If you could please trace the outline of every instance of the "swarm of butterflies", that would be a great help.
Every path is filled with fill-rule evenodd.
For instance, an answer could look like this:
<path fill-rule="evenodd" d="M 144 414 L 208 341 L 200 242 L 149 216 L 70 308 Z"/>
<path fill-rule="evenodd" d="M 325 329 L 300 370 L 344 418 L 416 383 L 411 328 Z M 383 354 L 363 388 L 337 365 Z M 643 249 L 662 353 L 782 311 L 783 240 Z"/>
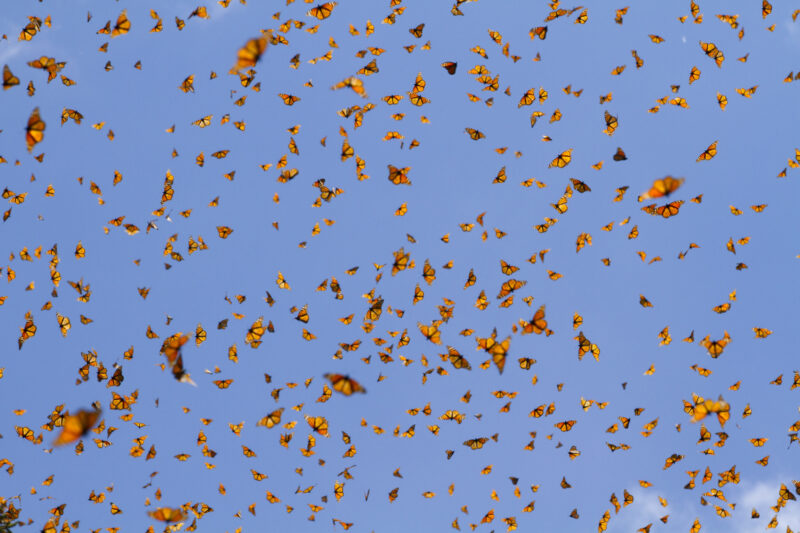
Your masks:
<path fill-rule="evenodd" d="M 3 248 L 9 255 L 0 309 L 6 327 L 0 361 L 0 520 L 47 533 L 74 531 L 240 531 L 337 529 L 359 531 L 538 531 L 701 531 L 800 530 L 800 378 L 792 340 L 795 317 L 775 317 L 771 305 L 797 287 L 794 257 L 777 240 L 790 225 L 800 147 L 773 160 L 760 154 L 773 132 L 751 132 L 744 117 L 762 94 L 788 110 L 796 107 L 795 73 L 774 75 L 785 64 L 763 50 L 796 50 L 799 11 L 769 3 L 699 5 L 694 0 L 657 8 L 671 15 L 658 21 L 642 6 L 574 6 L 458 0 L 452 5 L 410 0 L 369 3 L 290 1 L 274 15 L 254 0 L 223 0 L 179 13 L 176 5 L 89 3 L 104 15 L 41 1 L 18 17 L 19 34 L 2 35 L 3 108 L 24 110 L 25 120 L 0 115 L 0 175 L 3 181 Z M 145 112 L 132 118 L 96 102 L 123 99 L 89 80 L 115 75 L 163 94 L 155 128 Z M 719 133 L 686 153 L 679 140 L 690 133 L 672 114 L 703 113 L 697 124 L 718 125 Z M 185 67 L 167 54 L 163 33 L 189 50 L 213 43 L 224 62 L 209 54 Z M 637 85 L 675 67 L 682 75 L 642 108 Z M 737 155 L 758 161 L 758 191 L 734 171 Z M 598 78 L 565 68 L 579 52 L 607 70 Z M 733 127 L 746 131 L 752 156 L 724 146 Z M 644 155 L 634 148 L 655 131 L 675 142 Z M 214 24 L 235 17 L 235 35 L 216 42 Z M 70 141 L 87 119 L 103 139 Z M 60 42 L 98 42 L 63 58 Z M 213 112 L 183 116 L 204 93 Z M 591 32 L 593 24 L 609 34 L 609 53 Z M 136 166 L 160 165 L 156 178 Z M 175 83 L 163 88 L 163 70 Z"/>

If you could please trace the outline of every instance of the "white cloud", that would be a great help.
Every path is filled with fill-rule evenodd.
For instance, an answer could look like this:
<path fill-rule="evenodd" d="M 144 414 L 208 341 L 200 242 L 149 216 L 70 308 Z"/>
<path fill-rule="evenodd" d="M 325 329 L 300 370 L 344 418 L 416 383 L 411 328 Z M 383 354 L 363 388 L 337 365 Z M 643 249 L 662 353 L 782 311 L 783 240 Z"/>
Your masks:
<path fill-rule="evenodd" d="M 736 520 L 734 525 L 736 533 L 753 533 L 765 531 L 766 526 L 775 514 L 770 508 L 776 504 L 781 483 L 785 483 L 790 490 L 794 489 L 794 485 L 785 480 L 776 480 L 769 482 L 761 482 L 743 486 L 744 491 L 737 505 L 737 514 L 741 513 L 742 519 Z M 789 501 L 786 506 L 777 515 L 779 524 L 775 531 L 785 531 L 787 526 L 791 527 L 794 531 L 800 530 L 800 503 L 796 501 Z M 762 516 L 757 519 L 750 519 L 749 515 L 754 507 Z"/>

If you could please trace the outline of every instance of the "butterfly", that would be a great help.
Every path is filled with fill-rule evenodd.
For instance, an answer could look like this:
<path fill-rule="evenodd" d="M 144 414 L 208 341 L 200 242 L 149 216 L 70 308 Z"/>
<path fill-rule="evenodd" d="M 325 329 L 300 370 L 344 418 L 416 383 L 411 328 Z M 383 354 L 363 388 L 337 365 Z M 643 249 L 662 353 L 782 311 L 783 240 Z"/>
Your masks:
<path fill-rule="evenodd" d="M 257 422 L 256 426 L 263 426 L 268 428 L 272 428 L 280 423 L 282 414 L 285 408 L 280 408 L 268 414 Z"/>
<path fill-rule="evenodd" d="M 547 322 L 545 319 L 545 307 L 543 304 L 536 312 L 530 322 L 523 326 L 522 333 L 526 334 L 532 333 L 539 334 L 546 332 L 549 336 L 550 332 L 547 328 Z"/>
<path fill-rule="evenodd" d="M 346 375 L 338 374 L 330 374 L 328 373 L 323 376 L 331 382 L 334 390 L 348 396 L 352 395 L 354 393 L 366 393 L 366 389 L 355 380 Z"/>
<path fill-rule="evenodd" d="M 714 43 L 707 43 L 700 41 L 699 42 L 701 49 L 705 52 L 707 56 L 714 60 L 717 66 L 720 68 L 724 60 L 724 56 L 722 52 L 718 49 Z"/>
<path fill-rule="evenodd" d="M 559 422 L 553 425 L 556 427 L 556 428 L 563 432 L 567 432 L 571 430 L 576 423 L 576 421 L 574 420 L 566 420 L 568 421 Z"/>
<path fill-rule="evenodd" d="M 542 27 L 535 27 L 530 30 L 529 35 L 532 40 L 537 37 L 542 40 L 546 39 L 547 31 L 547 25 Z"/>
<path fill-rule="evenodd" d="M 62 430 L 52 445 L 57 446 L 68 444 L 76 441 L 82 437 L 92 429 L 96 423 L 101 413 L 99 410 L 79 410 L 75 415 L 67 415 L 62 422 Z"/>
<path fill-rule="evenodd" d="M 710 413 L 717 413 L 718 421 L 723 428 L 725 423 L 730 417 L 730 405 L 722 399 L 721 395 L 717 401 L 711 400 L 705 400 L 701 397 L 694 396 L 695 403 L 693 406 L 685 402 L 684 410 L 692 414 L 692 422 L 696 422 L 705 418 Z"/>
<path fill-rule="evenodd" d="M 18 41 L 30 41 L 37 33 L 41 28 L 42 21 L 40 18 L 33 16 L 28 16 L 29 20 L 28 24 L 23 28 L 18 38 Z"/>
<path fill-rule="evenodd" d="M 189 374 L 184 369 L 182 356 L 180 353 L 172 364 L 171 372 L 176 380 L 183 383 L 187 383 L 194 386 L 197 386 L 195 382 L 191 379 Z"/>
<path fill-rule="evenodd" d="M 257 38 L 250 39 L 237 53 L 237 60 L 235 66 L 231 69 L 231 73 L 236 74 L 241 70 L 251 68 L 255 66 L 265 51 L 268 43 L 266 37 L 262 36 Z"/>
<path fill-rule="evenodd" d="M 46 126 L 45 122 L 41 120 L 39 113 L 39 109 L 38 107 L 33 110 L 29 118 L 26 130 L 26 140 L 28 152 L 32 151 L 35 145 L 42 141 L 44 136 L 44 131 Z"/>
<path fill-rule="evenodd" d="M 447 358 L 455 369 L 462 369 L 471 370 L 471 366 L 468 360 L 459 352 L 454 348 L 448 345 L 448 351 Z"/>
<path fill-rule="evenodd" d="M 482 139 L 486 137 L 481 131 L 471 128 L 466 128 L 465 130 L 472 140 L 477 140 L 475 141 Z"/>
<path fill-rule="evenodd" d="M 20 84 L 19 78 L 13 74 L 7 65 L 4 65 L 3 70 L 3 89 L 6 90 L 16 85 Z"/>
<path fill-rule="evenodd" d="M 562 168 L 568 165 L 571 161 L 571 157 L 572 149 L 568 149 L 555 157 L 551 162 L 548 167 L 549 168 L 555 167 Z"/>
<path fill-rule="evenodd" d="M 474 450 L 482 448 L 483 446 L 489 439 L 485 437 L 481 437 L 479 438 L 474 438 L 463 442 L 464 445 Z"/>
<path fill-rule="evenodd" d="M 334 8 L 337 4 L 337 2 L 329 2 L 327 3 L 321 4 L 314 7 L 307 12 L 307 16 L 313 17 L 319 20 L 323 20 L 327 18 L 331 15 Z"/>
<path fill-rule="evenodd" d="M 684 178 L 675 178 L 671 176 L 666 176 L 665 178 L 659 179 L 654 181 L 649 191 L 638 197 L 638 201 L 640 202 L 646 199 L 657 198 L 668 196 L 677 190 L 682 185 L 685 180 Z"/>
<path fill-rule="evenodd" d="M 186 519 L 185 513 L 179 508 L 162 507 L 157 509 L 154 511 L 149 511 L 148 514 L 151 518 L 168 523 L 175 522 L 179 522 Z"/>
<path fill-rule="evenodd" d="M 170 363 L 174 363 L 180 354 L 181 347 L 189 340 L 189 337 L 179 332 L 169 337 L 163 342 L 160 353 L 166 356 Z"/>
<path fill-rule="evenodd" d="M 317 416 L 318 417 L 306 416 L 306 420 L 309 425 L 313 431 L 327 437 L 328 435 L 328 424 L 327 420 L 323 417 Z"/>
<path fill-rule="evenodd" d="M 449 61 L 448 62 L 444 62 L 441 66 L 451 75 L 455 75 L 457 68 L 457 62 L 453 62 Z"/>
<path fill-rule="evenodd" d="M 717 145 L 718 141 L 715 141 L 710 145 L 700 154 L 696 160 L 696 162 L 704 161 L 709 160 L 716 156 L 717 152 Z"/>
<path fill-rule="evenodd" d="M 431 325 L 427 325 L 420 322 L 418 322 L 418 327 L 421 333 L 431 342 L 435 344 L 441 344 L 440 333 L 438 327 L 441 322 L 439 321 L 433 321 Z"/>
<path fill-rule="evenodd" d="M 131 24 L 126 14 L 126 10 L 123 10 L 116 21 L 115 25 L 111 31 L 112 38 L 121 35 L 125 34 L 129 32 L 131 27 Z"/>
<path fill-rule="evenodd" d="M 403 184 L 407 185 L 411 185 L 411 182 L 408 178 L 407 174 L 411 167 L 398 168 L 391 165 L 387 165 L 389 171 L 389 175 L 388 177 L 389 181 L 396 185 L 400 185 Z"/>
<path fill-rule="evenodd" d="M 504 369 L 508 350 L 509 350 L 511 337 L 508 337 L 499 343 L 496 340 L 496 330 L 494 330 L 489 338 L 477 338 L 478 348 L 483 350 L 492 355 L 492 360 L 497 367 L 501 375 Z"/>

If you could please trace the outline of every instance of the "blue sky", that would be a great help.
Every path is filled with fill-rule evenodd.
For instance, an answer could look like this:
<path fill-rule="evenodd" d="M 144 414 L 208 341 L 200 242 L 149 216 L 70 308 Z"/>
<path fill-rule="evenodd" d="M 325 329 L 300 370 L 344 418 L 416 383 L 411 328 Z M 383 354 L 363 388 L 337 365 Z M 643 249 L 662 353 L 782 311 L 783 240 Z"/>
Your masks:
<path fill-rule="evenodd" d="M 263 531 L 265 520 L 276 530 L 315 531 L 340 518 L 356 531 L 447 530 L 456 516 L 462 530 L 504 531 L 503 517 L 515 517 L 521 531 L 587 531 L 610 509 L 609 531 L 688 530 L 697 518 L 705 531 L 763 531 L 782 482 L 792 489 L 798 451 L 786 435 L 799 416 L 793 348 L 798 245 L 794 234 L 797 169 L 776 178 L 800 145 L 796 133 L 796 82 L 782 82 L 798 65 L 800 38 L 790 5 L 776 1 L 766 19 L 755 2 L 737 11 L 723 2 L 701 2 L 702 23 L 694 24 L 687 4 L 631 5 L 620 26 L 614 22 L 617 6 L 586 4 L 588 23 L 574 24 L 581 11 L 544 23 L 550 8 L 523 2 L 468 2 L 454 18 L 447 3 L 408 2 L 394 25 L 382 24 L 392 5 L 342 0 L 312 35 L 308 3 L 231 2 L 228 7 L 207 3 L 209 19 L 186 18 L 199 4 L 177 0 L 164 7 L 127 2 L 16 2 L 0 15 L 0 58 L 22 82 L 1 94 L 0 173 L 4 188 L 27 195 L 0 227 L 3 251 L 16 257 L 1 268 L 17 276 L 1 288 L 0 457 L 15 463 L 0 496 L 21 495 L 22 516 L 42 528 L 52 508 L 66 502 L 64 520 L 87 528 L 160 529 L 146 511 L 203 502 L 215 509 L 196 522 L 199 531 Z M 118 428 L 110 437 L 88 433 L 81 456 L 68 446 L 47 452 L 57 434 L 39 429 L 55 405 L 75 410 L 101 402 L 105 426 Z M 289 46 L 270 45 L 256 68 L 261 91 L 246 88 L 228 72 L 245 42 L 290 19 L 306 23 L 285 33 Z M 720 427 L 712 416 L 703 421 L 714 437 L 698 445 L 699 428 L 682 409 L 693 393 L 730 402 L 726 445 L 714 447 Z M 176 332 L 193 332 L 202 323 L 209 340 L 185 345 L 182 358 L 197 387 L 177 382 L 159 367 L 161 341 Z M 685 201 L 676 217 L 646 215 L 635 198 L 667 174 L 686 179 L 673 198 Z M 91 349 L 110 372 L 122 364 L 125 380 L 118 389 L 92 379 L 76 387 L 82 353 Z M 478 367 L 488 357 L 462 329 L 484 339 L 496 328 L 499 340 L 512 336 L 505 373 Z M 350 374 L 368 393 L 318 402 L 325 373 Z M 499 308 L 500 259 L 521 268 L 511 277 L 527 281 L 508 308 Z M 416 326 L 437 319 L 444 297 L 456 302 L 452 319 L 440 326 L 442 346 L 427 342 Z M 375 58 L 380 72 L 362 78 L 368 97 L 329 89 Z M 77 82 L 70 88 L 25 64 L 44 55 L 67 63 L 60 73 Z M 552 336 L 515 334 L 511 327 L 530 317 L 543 304 Z M 317 436 L 316 454 L 304 458 L 308 415 L 328 418 L 331 437 Z M 141 430 L 108 408 L 112 392 L 140 394 L 132 412 Z M 36 106 L 47 125 L 43 141 L 27 153 L 24 127 Z M 584 317 L 579 330 L 601 349 L 600 358 L 578 360 L 572 316 Z M 383 315 L 369 334 L 360 328 L 371 289 L 385 300 Z M 261 315 L 276 328 L 255 351 L 243 342 L 249 326 Z M 113 38 L 95 33 L 127 8 L 131 32 Z M 573 194 L 563 215 L 552 209 L 572 178 L 584 181 L 592 191 Z M 733 509 L 707 493 L 733 464 L 742 482 L 720 487 Z M 15 40 L 30 15 L 44 18 L 53 17 L 30 42 Z M 53 298 L 46 250 L 58 244 L 61 285 Z M 486 91 L 468 71 L 480 64 L 499 77 L 499 91 Z M 256 427 L 257 420 L 281 406 L 293 429 Z M 469 358 L 473 371 L 457 370 L 438 358 L 450 345 Z M 714 360 L 697 341 L 727 333 L 733 340 Z M 158 454 L 150 461 L 128 455 L 134 439 L 146 435 Z M 341 162 L 342 128 L 370 178 L 358 180 L 354 158 Z M 779 530 L 800 528 L 796 501 L 778 513 Z M 415 108 L 407 95 L 420 72 L 430 104 Z M 345 192 L 314 208 L 319 178 Z M 337 111 L 374 103 L 358 129 Z M 390 275 L 395 250 L 409 252 L 417 267 Z M 409 168 L 410 187 L 390 184 L 386 165 Z M 39 330 L 18 350 L 16 340 L 30 310 Z M 406 330 L 411 341 L 383 364 L 378 355 Z M 174 175 L 174 197 L 157 217 L 166 172 Z M 697 43 L 714 42 L 726 57 L 719 69 Z M 518 108 L 522 94 L 544 87 L 548 100 Z M 635 502 L 615 514 L 608 498 L 628 490 Z M 91 301 L 80 303 L 67 280 L 91 284 Z M 299 176 L 279 184 L 277 164 L 283 155 Z M 39 446 L 17 437 L 15 425 L 45 433 Z M 63 107 L 81 111 L 83 123 L 58 125 Z M 518 62 L 504 56 L 486 30 L 498 31 Z M 566 168 L 547 168 L 553 157 L 572 148 L 572 160 Z M 667 104 L 648 112 L 661 97 L 685 97 L 688 109 Z M 341 283 L 343 299 L 316 287 L 334 277 Z M 206 459 L 195 441 L 201 429 L 217 456 Z M 122 216 L 142 231 L 132 236 L 108 221 Z M 605 110 L 620 120 L 614 136 L 603 134 Z M 436 419 L 451 408 L 468 415 L 461 424 Z M 209 249 L 188 255 L 186 243 L 200 235 Z M 334 359 L 339 344 L 359 340 L 361 348 Z M 716 14 L 737 14 L 743 38 Z M 290 310 L 308 304 L 310 322 L 301 325 Z M 553 415 L 532 419 L 530 410 L 554 402 Z M 152 6 L 163 20 L 163 32 L 150 34 Z M 41 259 L 20 261 L 20 250 L 42 247 Z M 63 338 L 55 313 L 70 317 L 73 329 Z M 474 452 L 463 440 L 499 435 Z M 426 258 L 437 272 L 432 286 L 421 278 Z M 717 140 L 717 157 L 697 163 L 697 156 Z M 348 432 L 358 453 L 346 459 L 342 431 Z M 171 235 L 183 262 L 163 254 Z M 592 244 L 575 253 L 576 235 L 592 235 Z M 394 437 L 392 431 L 416 424 L 413 438 Z M 546 23 L 547 38 L 531 40 L 529 30 Z M 696 489 L 686 491 L 687 471 L 699 470 Z M 559 219 L 545 234 L 533 229 L 547 217 Z M 660 347 L 658 333 L 668 325 L 673 343 Z M 473 306 L 482 289 L 491 302 L 485 311 Z M 188 75 L 194 75 L 194 93 L 177 89 Z M 665 471 L 664 460 L 675 452 L 685 459 Z M 565 419 L 578 421 L 569 433 L 552 427 Z M 285 106 L 277 93 L 300 96 L 295 106 Z M 530 371 L 518 368 L 520 356 L 537 359 Z M 390 130 L 402 133 L 404 143 L 381 140 Z M 380 100 L 391 93 L 405 96 L 395 107 Z M 754 339 L 754 326 L 774 331 L 767 339 Z M 464 128 L 480 129 L 486 138 L 473 142 Z M 105 503 L 88 502 L 90 491 L 105 492 Z M 345 482 L 341 502 L 332 497 L 336 481 Z M 201 129 L 190 124 L 209 114 L 213 124 Z M 274 283 L 280 271 L 292 288 L 283 291 Z M 354 56 L 369 47 L 384 48 L 382 55 Z M 582 410 L 580 398 L 609 404 Z M 639 432 L 656 418 L 659 424 L 648 438 Z M 294 433 L 288 449 L 279 445 L 280 433 Z M 736 290 L 729 312 L 714 312 Z M 234 229 L 227 239 L 217 237 L 218 225 Z M 688 84 L 693 65 L 701 70 L 700 80 Z M 232 344 L 238 346 L 238 363 L 227 359 Z M 407 413 L 430 403 L 431 415 Z M 453 77 L 439 65 L 458 61 Z M 219 379 L 234 380 L 225 391 L 213 385 Z M 717 92 L 727 95 L 727 109 L 717 106 Z M 758 85 L 751 99 L 735 92 Z M 513 399 L 493 396 L 497 390 L 518 393 Z M 728 519 L 717 516 L 715 504 L 730 510 Z M 407 31 L 424 22 L 422 39 Z M 331 61 L 309 62 L 333 49 Z M 425 299 L 411 304 L 418 283 Z M 508 181 L 491 183 L 502 167 Z M 623 186 L 629 187 L 622 201 L 612 201 Z M 522 187 L 532 177 L 547 186 Z M 73 257 L 80 240 L 87 257 Z M 611 159 L 620 146 L 628 160 Z M 478 281 L 463 288 L 471 269 Z M 612 453 L 606 443 L 630 445 Z M 707 466 L 715 479 L 701 484 Z M 245 422 L 238 437 L 228 427 Z M 113 443 L 99 450 L 92 438 Z M 251 468 L 269 477 L 255 482 Z M 483 46 L 487 60 L 469 50 Z M 494 522 L 479 523 L 493 508 Z M 770 439 L 757 449 L 749 439 Z M 524 450 L 535 431 L 535 450 Z M 531 112 L 544 113 L 531 128 Z M 713 371 L 704 378 L 691 365 Z M 350 326 L 337 320 L 354 312 Z M 635 68 L 634 48 L 645 64 Z M 270 505 L 266 490 L 282 499 Z M 243 444 L 258 454 L 244 458 Z M 518 477 L 519 499 L 509 478 Z M 317 338 L 303 340 L 303 326 Z M 110 501 L 124 512 L 110 515 Z M 161 338 L 146 338 L 149 325 Z M 769 454 L 767 468 L 754 463 Z"/>

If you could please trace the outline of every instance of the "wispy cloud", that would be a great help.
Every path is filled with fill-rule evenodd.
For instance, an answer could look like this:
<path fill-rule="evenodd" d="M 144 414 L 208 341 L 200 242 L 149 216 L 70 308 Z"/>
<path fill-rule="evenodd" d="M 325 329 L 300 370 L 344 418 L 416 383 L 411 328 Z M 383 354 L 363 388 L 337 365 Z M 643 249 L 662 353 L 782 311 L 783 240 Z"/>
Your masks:
<path fill-rule="evenodd" d="M 743 494 L 736 509 L 749 516 L 752 509 L 756 509 L 760 513 L 761 517 L 757 519 L 746 518 L 735 522 L 733 531 L 740 533 L 750 533 L 763 532 L 775 514 L 770 508 L 776 504 L 781 483 L 788 483 L 788 481 L 776 479 L 770 482 L 760 482 L 753 484 L 745 485 Z M 788 526 L 797 531 L 800 527 L 800 504 L 796 501 L 791 501 L 777 514 L 778 524 L 776 531 L 784 530 Z M 788 484 L 789 489 L 793 489 L 793 484 Z"/>
<path fill-rule="evenodd" d="M 609 526 L 609 531 L 634 531 L 645 526 L 650 523 L 661 525 L 661 517 L 669 514 L 668 525 L 691 523 L 692 519 L 687 522 L 688 515 L 671 505 L 667 507 L 662 506 L 656 494 L 640 490 L 633 490 L 632 494 L 634 498 L 634 504 L 627 508 L 623 508 L 616 518 L 613 513 Z"/>
<path fill-rule="evenodd" d="M 3 47 L 0 51 L 0 63 L 4 63 L 8 61 L 17 55 L 22 51 L 23 47 L 23 43 L 9 43 L 9 45 Z"/>

